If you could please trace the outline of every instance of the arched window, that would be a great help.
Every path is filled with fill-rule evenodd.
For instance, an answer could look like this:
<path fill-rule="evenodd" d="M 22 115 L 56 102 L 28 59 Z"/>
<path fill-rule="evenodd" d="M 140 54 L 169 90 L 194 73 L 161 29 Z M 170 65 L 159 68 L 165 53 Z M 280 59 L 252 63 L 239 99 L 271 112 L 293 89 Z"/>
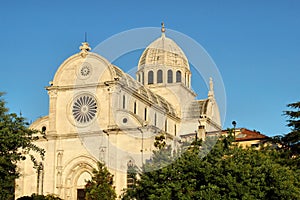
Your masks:
<path fill-rule="evenodd" d="M 134 105 L 134 114 L 137 114 L 137 104 L 135 100 Z"/>
<path fill-rule="evenodd" d="M 153 84 L 154 83 L 153 78 L 153 71 L 149 71 L 148 74 L 148 84 Z"/>
<path fill-rule="evenodd" d="M 143 86 L 144 84 L 144 72 L 142 72 L 142 77 L 141 78 Z"/>
<path fill-rule="evenodd" d="M 158 70 L 157 73 L 157 83 L 163 83 L 163 74 L 162 70 Z"/>
<path fill-rule="evenodd" d="M 46 126 L 43 126 L 41 130 L 43 135 L 44 134 L 46 133 Z"/>
<path fill-rule="evenodd" d="M 125 103 L 126 100 L 125 95 L 123 95 L 122 108 L 125 109 L 125 105 L 126 101 Z"/>
<path fill-rule="evenodd" d="M 181 82 L 181 71 L 178 70 L 176 73 L 176 80 L 177 84 L 179 82 Z"/>
<path fill-rule="evenodd" d="M 173 74 L 172 70 L 168 70 L 167 74 L 168 76 L 167 82 L 169 83 L 173 83 Z"/>

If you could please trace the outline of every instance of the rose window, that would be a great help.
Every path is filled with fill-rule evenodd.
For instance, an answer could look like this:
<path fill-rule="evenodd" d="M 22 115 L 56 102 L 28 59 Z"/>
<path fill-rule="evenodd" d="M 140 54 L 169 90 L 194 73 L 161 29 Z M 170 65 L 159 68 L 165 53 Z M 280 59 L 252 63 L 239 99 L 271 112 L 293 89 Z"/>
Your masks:
<path fill-rule="evenodd" d="M 81 69 L 81 75 L 84 77 L 88 76 L 90 72 L 90 68 L 87 66 L 83 66 Z"/>
<path fill-rule="evenodd" d="M 74 102 L 72 106 L 72 112 L 73 116 L 76 121 L 77 122 L 82 124 L 90 122 L 95 118 L 97 111 L 97 103 L 94 97 L 87 95 L 83 95 L 74 100 Z"/>

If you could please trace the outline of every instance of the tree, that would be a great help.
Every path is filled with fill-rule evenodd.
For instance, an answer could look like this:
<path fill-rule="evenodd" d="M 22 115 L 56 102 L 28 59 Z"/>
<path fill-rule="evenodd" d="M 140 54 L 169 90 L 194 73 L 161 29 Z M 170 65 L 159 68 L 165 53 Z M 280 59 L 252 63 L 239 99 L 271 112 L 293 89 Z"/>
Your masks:
<path fill-rule="evenodd" d="M 288 133 L 284 135 L 279 135 L 275 136 L 270 139 L 275 145 L 276 143 L 277 150 L 281 152 L 281 154 L 280 154 L 283 159 L 283 164 L 288 165 L 291 167 L 299 168 L 300 166 L 300 112 L 300 102 L 295 102 L 297 103 L 293 103 L 286 105 L 291 109 L 287 111 L 284 111 L 283 114 L 289 119 L 285 120 L 287 121 L 287 126 L 291 128 L 291 132 Z"/>
<path fill-rule="evenodd" d="M 293 110 L 285 111 L 284 110 L 284 115 L 288 117 L 289 119 L 286 121 L 288 122 L 287 126 L 291 128 L 291 132 L 282 137 L 282 140 L 285 146 L 289 148 L 291 151 L 292 155 L 300 154 L 300 102 L 295 102 L 297 103 L 292 103 L 287 105 L 288 107 L 292 109 Z"/>
<path fill-rule="evenodd" d="M 212 149 L 210 145 L 211 141 L 205 142 L 207 146 L 204 150 L 211 149 L 211 150 L 204 158 L 201 153 L 205 143 L 196 143 L 171 164 L 165 167 L 155 171 L 142 172 L 133 191 L 129 194 L 123 196 L 129 199 L 190 199 L 298 199 L 300 195 L 300 190 L 299 171 L 287 165 L 282 165 L 280 153 L 274 150 L 266 149 L 258 150 L 251 148 L 243 149 L 232 143 L 233 138 L 229 137 L 219 139 Z"/>
<path fill-rule="evenodd" d="M 14 182 L 20 175 L 17 169 L 17 161 L 25 160 L 28 155 L 34 163 L 34 166 L 38 166 L 36 159 L 32 154 L 34 152 L 39 154 L 43 158 L 44 154 L 44 150 L 32 143 L 38 138 L 34 135 L 38 132 L 28 128 L 28 124 L 22 116 L 18 116 L 17 114 L 8 112 L 8 108 L 6 108 L 4 99 L 2 97 L 4 93 L 0 93 L 0 153 L 0 199 L 4 199 L 9 200 L 14 198 Z"/>
<path fill-rule="evenodd" d="M 131 200 L 132 193 L 133 194 L 135 194 L 136 184 L 137 179 L 137 175 L 138 169 L 136 165 L 130 160 L 127 164 L 127 188 L 123 190 L 123 194 L 121 196 L 122 199 L 125 200 Z"/>
<path fill-rule="evenodd" d="M 108 170 L 104 164 L 100 162 L 98 162 L 98 169 L 94 169 L 93 171 L 93 175 L 92 180 L 88 181 L 87 182 L 85 189 L 86 195 L 86 200 L 100 200 L 98 199 L 105 200 L 114 200 L 117 196 L 115 190 L 113 186 L 113 176 Z"/>

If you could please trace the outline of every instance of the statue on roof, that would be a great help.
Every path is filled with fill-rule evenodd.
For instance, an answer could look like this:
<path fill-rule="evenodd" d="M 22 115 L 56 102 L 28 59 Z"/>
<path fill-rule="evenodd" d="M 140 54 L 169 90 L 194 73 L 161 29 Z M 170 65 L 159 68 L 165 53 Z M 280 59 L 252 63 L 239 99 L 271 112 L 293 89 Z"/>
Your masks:
<path fill-rule="evenodd" d="M 89 50 L 90 52 L 91 48 L 87 42 L 83 42 L 82 44 L 83 45 L 78 48 L 81 50 L 80 54 L 84 59 L 88 53 Z"/>
<path fill-rule="evenodd" d="M 209 89 L 208 96 L 209 98 L 213 98 L 214 96 L 214 89 L 213 80 L 211 76 L 209 79 Z"/>

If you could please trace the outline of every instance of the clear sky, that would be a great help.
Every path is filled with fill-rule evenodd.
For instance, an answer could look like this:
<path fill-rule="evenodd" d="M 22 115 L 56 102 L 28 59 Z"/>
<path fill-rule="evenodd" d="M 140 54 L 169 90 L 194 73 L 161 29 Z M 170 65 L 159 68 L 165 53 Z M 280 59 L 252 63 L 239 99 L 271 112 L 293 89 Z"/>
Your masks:
<path fill-rule="evenodd" d="M 285 125 L 285 118 L 282 113 L 288 103 L 300 101 L 300 0 L 255 0 L 243 1 L 239 0 L 179 1 L 101 1 L 97 0 L 81 1 L 2 1 L 0 9 L 0 34 L 1 42 L 0 55 L 1 61 L 0 90 L 7 93 L 5 97 L 11 112 L 21 113 L 30 121 L 48 114 L 48 95 L 44 88 L 53 77 L 60 64 L 71 55 L 78 52 L 78 48 L 84 39 L 84 32 L 88 32 L 88 41 L 92 47 L 96 45 L 113 35 L 129 29 L 145 27 L 159 27 L 162 20 L 166 23 L 166 27 L 188 35 L 202 45 L 212 58 L 218 67 L 223 79 L 227 96 L 227 113 L 223 128 L 232 127 L 231 122 L 237 120 L 237 127 L 243 127 L 257 130 L 268 135 L 286 134 L 289 130 Z M 138 58 L 128 63 L 117 62 L 120 67 L 137 62 Z M 207 95 L 207 88 L 198 88 L 194 85 L 202 94 Z"/>

